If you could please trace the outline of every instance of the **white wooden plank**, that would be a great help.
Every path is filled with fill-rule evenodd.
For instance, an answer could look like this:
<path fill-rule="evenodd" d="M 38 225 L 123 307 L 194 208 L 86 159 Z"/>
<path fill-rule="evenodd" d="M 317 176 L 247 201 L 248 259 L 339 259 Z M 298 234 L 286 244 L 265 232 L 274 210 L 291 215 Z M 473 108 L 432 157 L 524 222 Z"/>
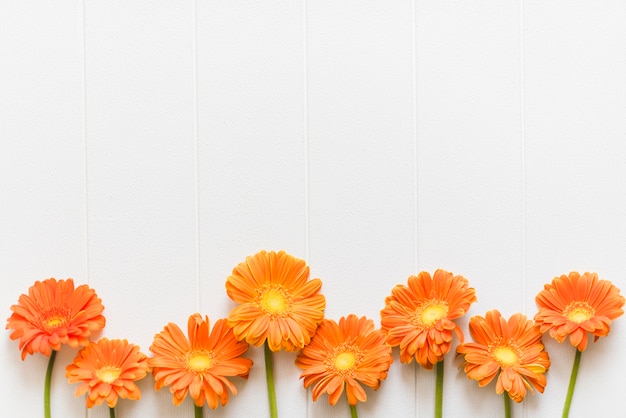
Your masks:
<path fill-rule="evenodd" d="M 411 1 L 380 2 L 370 1 L 325 2 L 308 2 L 307 13 L 310 216 L 310 260 L 319 272 L 328 295 L 326 317 L 336 320 L 351 313 L 372 318 L 378 328 L 385 298 L 395 284 L 405 281 L 415 268 L 415 170 L 413 96 L 413 11 Z M 414 416 L 415 379 L 413 367 L 400 365 L 397 353 L 388 378 L 377 392 L 367 389 L 368 401 L 356 407 L 362 416 Z M 317 402 L 309 404 L 309 416 L 350 417 L 345 394 L 334 407 L 329 405 L 325 394 Z"/>
<path fill-rule="evenodd" d="M 304 66 L 302 2 L 286 0 L 277 2 L 198 2 L 198 108 L 201 283 L 200 307 L 213 318 L 226 317 L 235 304 L 226 295 L 224 284 L 227 277 L 235 266 L 260 250 L 284 250 L 301 259 L 306 258 L 304 107 Z M 262 347 L 250 347 L 247 355 L 255 361 L 248 381 L 237 380 L 238 393 L 225 408 L 210 412 L 211 416 L 230 417 L 268 417 L 269 413 Z M 306 393 L 299 383 L 299 369 L 294 365 L 295 353 L 275 353 L 274 371 L 279 415 L 297 418 L 306 416 Z"/>
<path fill-rule="evenodd" d="M 0 305 L 5 319 L 11 315 L 10 306 L 17 303 L 20 294 L 25 293 L 36 280 L 73 277 L 78 285 L 86 282 L 85 192 L 83 122 L 82 8 L 79 1 L 53 4 L 38 2 L 1 2 L 0 14 L 0 141 Z M 30 356 L 22 363 L 17 343 L 8 339 L 9 331 L 5 331 L 0 350 L 0 365 L 3 376 L 0 380 L 0 401 L 5 415 L 19 417 L 43 416 L 43 388 L 48 358 L 41 355 Z M 74 358 L 76 350 L 64 346 L 56 359 L 52 383 L 51 403 L 52 413 L 59 416 L 78 416 L 85 413 L 84 400 L 73 397 L 74 388 L 66 382 L 64 365 Z"/>
<path fill-rule="evenodd" d="M 103 297 L 107 322 L 104 335 L 110 338 L 125 338 L 139 345 L 147 355 L 154 336 L 169 322 L 176 322 L 185 331 L 188 316 L 197 310 L 196 236 L 195 197 L 196 193 L 193 70 L 194 11 L 191 1 L 173 3 L 168 1 L 108 2 L 89 1 L 86 8 L 87 140 L 88 162 L 89 252 L 91 282 Z M 180 408 L 173 406 L 168 388 L 155 392 L 152 376 L 140 381 L 142 396 L 141 402 L 121 401 L 117 408 L 119 416 L 155 416 L 159 414 L 175 417 L 190 416 L 193 412 L 193 402 L 188 398 Z M 108 414 L 107 408 L 94 408 L 90 416 L 103 417 Z"/>
<path fill-rule="evenodd" d="M 552 2 L 527 1 L 525 5 L 525 65 L 527 216 L 528 305 L 534 307 L 534 296 L 554 277 L 574 271 L 594 271 L 622 289 L 626 289 L 626 266 L 622 258 L 626 248 L 623 237 L 626 233 L 626 203 L 624 199 L 626 192 L 626 147 L 624 143 L 626 120 L 626 4 L 616 1 L 595 3 L 558 1 Z M 583 356 L 570 416 L 577 417 L 615 415 L 622 392 L 619 385 L 599 382 L 619 382 L 626 364 L 619 351 L 626 341 L 626 329 L 623 318 L 615 322 L 609 337 L 589 346 Z M 544 339 L 553 363 L 540 407 L 531 406 L 529 417 L 539 409 L 544 416 L 555 416 L 561 414 L 575 350 L 568 343 L 558 344 L 546 335 Z"/>
<path fill-rule="evenodd" d="M 521 70 L 520 55 L 519 4 L 512 2 L 491 1 L 476 3 L 461 1 L 417 2 L 417 56 L 418 222 L 419 268 L 431 272 L 440 268 L 465 276 L 476 290 L 478 299 L 467 316 L 457 321 L 464 331 L 467 340 L 471 340 L 467 327 L 469 317 L 497 308 L 507 317 L 523 309 L 522 240 L 522 157 L 520 91 Z M 457 370 L 460 361 L 452 355 L 447 356 L 444 386 L 444 414 L 448 416 L 465 416 L 469 410 L 476 416 L 495 417 L 502 415 L 502 398 L 496 395 L 493 385 L 480 389 L 475 381 L 468 381 L 462 370 Z M 421 370 L 417 373 L 419 416 L 433 416 L 435 373 Z"/>

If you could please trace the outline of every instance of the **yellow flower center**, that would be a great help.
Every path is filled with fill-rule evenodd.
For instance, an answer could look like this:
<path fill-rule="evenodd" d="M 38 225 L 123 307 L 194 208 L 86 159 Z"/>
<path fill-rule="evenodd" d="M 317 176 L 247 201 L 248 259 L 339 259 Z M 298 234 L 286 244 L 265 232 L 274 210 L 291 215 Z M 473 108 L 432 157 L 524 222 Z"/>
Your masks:
<path fill-rule="evenodd" d="M 419 307 L 416 311 L 412 323 L 417 326 L 424 328 L 432 328 L 438 321 L 447 316 L 448 312 L 448 307 L 446 302 L 437 300 L 428 300 Z"/>
<path fill-rule="evenodd" d="M 514 365 L 518 362 L 519 358 L 518 353 L 512 347 L 508 346 L 497 346 L 493 351 L 492 355 L 496 361 L 505 367 L 509 367 Z"/>
<path fill-rule="evenodd" d="M 271 289 L 264 294 L 262 298 L 262 304 L 264 308 L 268 311 L 272 313 L 277 313 L 281 314 L 285 312 L 287 304 L 284 295 L 277 291 L 273 289 Z"/>
<path fill-rule="evenodd" d="M 42 327 L 45 331 L 49 333 L 53 333 L 56 329 L 61 328 L 67 326 L 69 321 L 68 319 L 69 315 L 68 310 L 58 307 L 54 307 L 48 311 L 43 313 L 41 317 L 42 319 Z"/>
<path fill-rule="evenodd" d="M 437 305 L 432 305 L 426 307 L 423 311 L 421 317 L 423 323 L 428 326 L 431 326 L 438 321 L 447 314 L 447 306 Z"/>
<path fill-rule="evenodd" d="M 338 346 L 331 352 L 329 352 L 325 361 L 324 361 L 328 372 L 335 375 L 345 376 L 346 375 L 353 375 L 356 368 L 364 358 L 364 355 L 358 347 L 347 342 L 344 342 Z"/>
<path fill-rule="evenodd" d="M 187 369 L 193 372 L 200 373 L 204 372 L 211 368 L 215 365 L 215 357 L 213 352 L 201 350 L 193 351 L 188 353 L 186 361 Z"/>
<path fill-rule="evenodd" d="M 112 383 L 120 377 L 122 369 L 112 366 L 106 366 L 101 368 L 96 371 L 96 377 L 101 381 L 107 383 Z"/>
<path fill-rule="evenodd" d="M 335 368 L 341 371 L 347 370 L 351 368 L 355 365 L 357 359 L 353 352 L 341 352 L 335 357 L 334 364 Z"/>
<path fill-rule="evenodd" d="M 55 328 L 64 323 L 65 322 L 64 318 L 58 317 L 54 317 L 52 318 L 48 318 L 46 322 L 49 327 Z"/>
<path fill-rule="evenodd" d="M 575 301 L 569 304 L 565 309 L 563 313 L 565 317 L 566 317 L 571 321 L 579 324 L 592 318 L 595 316 L 595 310 L 586 302 Z"/>
<path fill-rule="evenodd" d="M 279 285 L 272 287 L 267 285 L 259 290 L 260 295 L 257 300 L 258 305 L 263 312 L 273 317 L 283 317 L 289 314 L 291 307 L 291 298 L 288 292 Z"/>

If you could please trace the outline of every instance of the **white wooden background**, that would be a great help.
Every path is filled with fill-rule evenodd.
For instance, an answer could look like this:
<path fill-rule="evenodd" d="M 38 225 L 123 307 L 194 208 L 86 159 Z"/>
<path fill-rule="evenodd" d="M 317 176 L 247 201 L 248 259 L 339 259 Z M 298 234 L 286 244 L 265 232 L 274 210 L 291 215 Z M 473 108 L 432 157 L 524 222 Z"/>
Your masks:
<path fill-rule="evenodd" d="M 3 316 L 36 279 L 71 277 L 96 289 L 104 304 L 107 324 L 102 336 L 130 339 L 147 352 L 153 337 L 169 320 L 184 325 L 193 311 L 223 318 L 233 306 L 223 286 L 234 265 L 261 249 L 283 249 L 309 262 L 312 276 L 322 278 L 329 318 L 353 313 L 370 316 L 379 325 L 379 312 L 392 287 L 421 270 L 447 269 L 468 278 L 479 296 L 470 316 L 498 307 L 506 317 L 518 311 L 534 316 L 536 293 L 555 276 L 574 270 L 594 271 L 626 291 L 626 3 L 622 0 L 437 0 L 228 0 L 1 1 L 0 6 L 0 308 Z M 584 352 L 571 417 L 623 416 L 626 319 L 614 321 L 611 334 Z M 359 407 L 360 417 L 432 417 L 435 373 L 399 363 L 397 352 L 387 381 Z M 0 415 L 21 418 L 41 417 L 46 357 L 30 356 L 22 363 L 17 345 L 5 330 L 0 346 Z M 324 398 L 315 404 L 302 386 L 292 353 L 278 353 L 276 362 L 278 402 L 281 418 L 349 417 L 345 399 L 332 409 Z M 466 379 L 453 355 L 445 358 L 445 417 L 503 417 L 501 398 Z M 560 417 L 574 352 L 571 346 L 544 339 L 552 360 L 546 391 L 513 406 L 514 417 Z M 255 362 L 248 381 L 236 380 L 239 394 L 223 409 L 205 411 L 205 417 L 268 417 L 261 349 L 248 351 Z M 141 381 L 142 401 L 119 401 L 117 417 L 191 417 L 192 403 L 175 408 L 166 389 L 155 393 L 151 376 Z M 53 417 L 108 417 L 106 406 L 88 411 L 64 377 L 64 367 L 76 353 L 66 346 L 59 355 L 53 381 Z"/>

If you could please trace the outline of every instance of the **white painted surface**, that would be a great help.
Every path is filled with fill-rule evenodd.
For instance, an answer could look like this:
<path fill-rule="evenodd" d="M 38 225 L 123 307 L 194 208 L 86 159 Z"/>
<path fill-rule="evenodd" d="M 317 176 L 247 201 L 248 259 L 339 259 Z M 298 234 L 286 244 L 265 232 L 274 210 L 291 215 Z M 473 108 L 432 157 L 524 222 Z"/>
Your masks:
<path fill-rule="evenodd" d="M 195 310 L 217 320 L 234 306 L 225 294 L 224 281 L 235 265 L 260 249 L 283 249 L 309 262 L 312 276 L 323 279 L 329 318 L 355 313 L 376 320 L 391 288 L 421 270 L 444 268 L 467 277 L 479 296 L 469 315 L 482 315 L 491 308 L 535 315 L 534 295 L 553 277 L 572 270 L 595 271 L 626 291 L 626 4 L 622 1 L 389 1 L 106 1 L 0 2 L 0 309 L 8 319 L 10 308 L 35 280 L 70 277 L 93 286 L 104 301 L 107 324 L 102 336 L 130 339 L 147 351 L 153 337 L 169 320 L 183 325 Z M 571 417 L 620 416 L 625 361 L 626 327 L 623 317 L 613 323 L 611 335 L 590 346 L 583 356 Z M 368 403 L 359 406 L 360 417 L 432 417 L 435 373 L 401 364 L 396 351 L 390 374 L 378 392 L 368 391 Z M 22 360 L 7 330 L 0 344 L 0 403 L 6 416 L 24 418 L 42 416 L 42 388 L 46 362 L 40 355 Z M 302 387 L 292 353 L 278 353 L 276 363 L 278 402 L 282 418 L 349 417 L 345 402 L 331 408 L 324 398 L 315 404 Z M 492 386 L 481 390 L 458 369 L 453 355 L 447 356 L 444 416 L 501 417 L 502 405 Z M 513 416 L 549 418 L 560 415 L 574 350 L 544 338 L 552 359 L 546 391 L 514 406 Z M 259 349 L 248 351 L 255 364 L 248 381 L 236 381 L 239 393 L 226 408 L 205 412 L 205 416 L 267 418 L 263 359 Z M 119 417 L 184 417 L 193 415 L 191 401 L 176 409 L 166 389 L 156 393 L 151 376 L 139 383 L 144 396 L 140 402 L 121 401 L 117 409 Z M 76 353 L 65 347 L 59 357 L 53 381 L 53 417 L 107 417 L 107 408 L 86 409 L 64 377 L 63 367 Z M 468 317 L 458 321 L 466 331 Z"/>

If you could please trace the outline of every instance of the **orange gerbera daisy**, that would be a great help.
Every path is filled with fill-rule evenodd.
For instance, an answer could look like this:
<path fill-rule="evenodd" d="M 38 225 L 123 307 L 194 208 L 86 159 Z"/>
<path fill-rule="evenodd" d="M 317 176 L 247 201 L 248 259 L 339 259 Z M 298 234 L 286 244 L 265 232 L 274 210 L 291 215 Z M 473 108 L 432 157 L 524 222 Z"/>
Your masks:
<path fill-rule="evenodd" d="M 400 358 L 402 363 L 410 363 L 414 357 L 421 366 L 427 369 L 432 369 L 434 364 L 442 360 L 451 347 L 453 330 L 462 344 L 464 332 L 452 321 L 466 313 L 472 303 L 476 301 L 475 289 L 469 287 L 468 281 L 462 276 L 438 269 L 432 278 L 428 272 L 420 272 L 418 276 L 409 276 L 407 285 L 396 285 L 392 290 L 392 294 L 385 299 L 385 307 L 381 312 L 381 321 L 382 329 L 387 335 L 387 344 L 400 347 Z"/>
<path fill-rule="evenodd" d="M 38 352 L 49 357 L 52 350 L 59 351 L 62 344 L 67 344 L 74 348 L 88 345 L 90 334 L 105 327 L 105 318 L 101 314 L 104 308 L 94 290 L 85 285 L 74 288 L 74 283 L 72 279 L 58 280 L 51 278 L 43 281 L 36 281 L 34 285 L 29 288 L 28 295 L 22 294 L 19 298 L 18 304 L 11 306 L 13 314 L 8 318 L 6 328 L 13 330 L 9 337 L 14 340 L 19 339 L 19 349 L 22 350 L 21 357 L 23 361 L 27 354 Z"/>
<path fill-rule="evenodd" d="M 562 343 L 569 334 L 571 345 L 576 346 L 579 351 L 584 351 L 588 343 L 588 332 L 594 335 L 594 343 L 600 337 L 605 336 L 609 333 L 611 321 L 622 315 L 625 301 L 618 288 L 609 281 L 605 280 L 599 280 L 596 273 L 585 273 L 581 276 L 578 272 L 572 272 L 567 275 L 562 275 L 553 279 L 551 283 L 545 285 L 543 290 L 535 297 L 539 310 L 534 319 L 541 326 L 541 332 L 549 331 L 551 337 Z"/>
<path fill-rule="evenodd" d="M 512 315 L 508 321 L 503 318 L 498 310 L 490 310 L 484 318 L 479 316 L 471 317 L 469 325 L 470 333 L 475 342 L 462 344 L 457 348 L 457 352 L 465 357 L 462 366 L 469 379 L 477 380 L 480 387 L 486 386 L 499 374 L 496 385 L 496 391 L 499 395 L 506 391 L 511 399 L 517 402 L 521 402 L 527 393 L 527 388 L 532 391 L 533 387 L 543 394 L 546 383 L 545 374 L 550 366 L 549 357 L 541 341 L 542 334 L 537 326 L 524 315 L 519 313 Z"/>
<path fill-rule="evenodd" d="M 392 362 L 391 349 L 385 342 L 385 335 L 379 330 L 375 330 L 373 321 L 364 317 L 360 318 L 353 314 L 340 318 L 338 325 L 334 320 L 326 319 L 320 324 L 316 333 L 309 344 L 303 348 L 296 358 L 296 365 L 304 370 L 301 375 L 304 380 L 304 388 L 316 383 L 311 396 L 315 402 L 322 393 L 328 393 L 330 405 L 335 405 L 345 388 L 349 404 L 353 406 L 359 401 L 366 402 L 366 394 L 360 383 L 378 390 L 382 380 L 387 377 L 387 373 Z"/>
<path fill-rule="evenodd" d="M 318 279 L 309 280 L 309 268 L 304 261 L 296 258 L 282 251 L 276 252 L 261 251 L 235 267 L 226 282 L 226 290 L 229 297 L 240 305 L 234 308 L 229 314 L 228 321 L 238 339 L 243 339 L 255 346 L 261 346 L 266 340 L 271 351 L 297 351 L 309 343 L 318 325 L 322 321 L 325 307 L 325 297 L 318 293 L 323 283 Z"/>
<path fill-rule="evenodd" d="M 140 352 L 139 346 L 129 343 L 125 340 L 102 338 L 95 343 L 93 342 L 79 352 L 71 364 L 66 367 L 66 376 L 70 383 L 81 383 L 76 390 L 74 395 L 78 396 L 87 393 L 86 404 L 88 408 L 101 404 L 105 401 L 110 408 L 115 407 L 119 398 L 126 398 L 134 400 L 140 399 L 141 394 L 139 389 L 134 382 L 145 377 L 149 369 L 147 356 Z"/>
<path fill-rule="evenodd" d="M 188 392 L 197 407 L 202 407 L 205 402 L 214 410 L 218 405 L 218 399 L 223 407 L 228 401 L 228 389 L 236 396 L 236 387 L 226 377 L 238 376 L 247 379 L 253 360 L 241 357 L 248 349 L 248 343 L 237 341 L 225 318 L 217 320 L 211 331 L 207 315 L 204 319 L 196 312 L 188 318 L 188 340 L 176 324 L 168 323 L 162 332 L 156 335 L 150 349 L 154 355 L 150 360 L 156 382 L 156 391 L 169 384 L 174 405 L 181 405 Z"/>

